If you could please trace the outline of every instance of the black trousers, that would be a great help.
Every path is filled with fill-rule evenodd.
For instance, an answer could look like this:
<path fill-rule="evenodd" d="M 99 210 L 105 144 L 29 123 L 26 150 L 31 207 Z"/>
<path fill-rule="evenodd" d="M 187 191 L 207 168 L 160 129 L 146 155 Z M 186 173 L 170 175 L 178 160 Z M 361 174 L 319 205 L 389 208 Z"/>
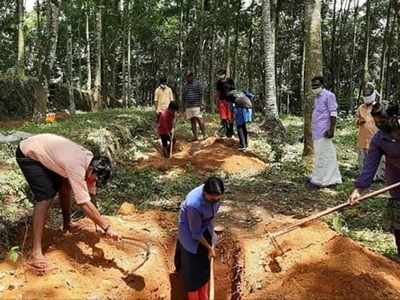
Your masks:
<path fill-rule="evenodd" d="M 240 146 L 242 148 L 247 148 L 248 146 L 248 134 L 246 124 L 245 122 L 243 125 L 237 126 L 237 130 L 239 138 Z"/>

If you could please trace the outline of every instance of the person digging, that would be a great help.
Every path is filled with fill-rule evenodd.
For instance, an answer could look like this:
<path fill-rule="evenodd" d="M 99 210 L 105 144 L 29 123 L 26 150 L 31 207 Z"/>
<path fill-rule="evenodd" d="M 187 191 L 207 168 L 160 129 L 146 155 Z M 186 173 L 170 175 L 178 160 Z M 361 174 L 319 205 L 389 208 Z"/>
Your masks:
<path fill-rule="evenodd" d="M 211 262 L 210 258 L 216 256 L 214 248 L 215 242 L 215 235 L 213 223 L 218 211 L 222 199 L 224 194 L 224 183 L 220 178 L 214 177 L 209 177 L 204 184 L 191 191 L 186 197 L 185 201 L 181 204 L 179 222 L 178 236 L 174 261 L 175 263 L 176 272 L 181 274 L 186 292 L 189 300 L 209 300 L 208 296 Z"/>
<path fill-rule="evenodd" d="M 176 113 L 179 109 L 178 103 L 172 101 L 169 105 L 167 110 L 160 112 L 158 120 L 158 131 L 162 144 L 163 154 L 165 158 L 170 158 L 173 150 L 173 146 L 175 145 L 175 140 L 173 132 L 176 118 Z"/>
<path fill-rule="evenodd" d="M 119 240 L 121 236 L 113 230 L 108 222 L 100 213 L 91 201 L 90 195 L 95 195 L 97 186 L 103 186 L 110 177 L 112 168 L 111 161 L 106 157 L 96 157 L 87 149 L 63 137 L 52 134 L 40 134 L 31 137 L 21 142 L 16 151 L 16 160 L 29 185 L 33 195 L 34 208 L 33 217 L 33 234 L 32 255 L 27 265 L 39 274 L 44 274 L 48 269 L 48 263 L 42 249 L 42 243 L 43 233 L 51 203 L 58 193 L 63 219 L 63 231 L 74 233 L 79 232 L 82 226 L 76 223 L 71 222 L 70 210 L 71 204 L 71 192 L 73 193 L 76 204 L 81 207 L 86 216 L 102 229 L 106 237 Z"/>
<path fill-rule="evenodd" d="M 376 101 L 373 105 L 371 113 L 374 119 L 376 127 L 380 130 L 374 136 L 370 142 L 369 149 L 363 169 L 361 174 L 358 178 L 355 183 L 356 188 L 351 195 L 349 201 L 352 206 L 358 204 L 361 196 L 372 184 L 380 164 L 382 156 L 385 155 L 386 159 L 385 178 L 385 182 L 387 186 L 400 182 L 400 111 L 397 104 L 380 103 Z M 398 253 L 396 261 L 400 259 L 400 188 L 396 188 L 390 191 L 391 198 L 388 203 L 386 210 L 386 217 L 387 225 L 394 235 Z"/>

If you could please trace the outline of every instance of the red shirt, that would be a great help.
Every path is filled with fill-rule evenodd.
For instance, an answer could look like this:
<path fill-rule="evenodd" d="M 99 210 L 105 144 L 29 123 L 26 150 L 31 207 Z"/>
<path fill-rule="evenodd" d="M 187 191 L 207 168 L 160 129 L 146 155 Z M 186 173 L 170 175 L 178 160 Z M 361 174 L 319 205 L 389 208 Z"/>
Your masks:
<path fill-rule="evenodd" d="M 173 122 L 175 115 L 175 113 L 168 110 L 161 112 L 159 118 L 158 131 L 159 135 L 168 135 L 171 133 L 173 126 Z"/>

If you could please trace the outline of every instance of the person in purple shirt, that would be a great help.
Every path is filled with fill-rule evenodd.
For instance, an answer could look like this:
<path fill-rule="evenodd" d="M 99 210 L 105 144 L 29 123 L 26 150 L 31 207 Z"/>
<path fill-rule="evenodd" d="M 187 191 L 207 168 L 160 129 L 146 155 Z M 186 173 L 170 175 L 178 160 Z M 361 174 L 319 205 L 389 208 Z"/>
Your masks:
<path fill-rule="evenodd" d="M 374 119 L 375 123 L 379 130 L 375 135 L 371 141 L 365 164 L 362 172 L 355 183 L 355 189 L 351 195 L 349 201 L 351 205 L 358 204 L 358 200 L 365 191 L 372 185 L 374 177 L 379 167 L 380 162 L 383 155 L 386 157 L 385 180 L 385 184 L 389 186 L 400 181 L 400 113 L 398 105 L 390 105 L 386 103 L 374 103 L 371 113 Z M 386 217 L 390 230 L 393 232 L 398 251 L 398 255 L 400 255 L 400 188 L 396 188 L 390 191 L 391 198 L 388 203 L 386 211 Z"/>
<path fill-rule="evenodd" d="M 312 91 L 315 96 L 314 110 L 312 116 L 312 133 L 315 156 L 315 162 L 313 171 L 309 183 L 309 188 L 314 189 L 333 186 L 337 184 L 341 184 L 342 180 L 338 165 L 335 146 L 332 140 L 334 136 L 338 107 L 335 95 L 324 88 L 324 81 L 323 77 L 314 77 L 311 82 L 312 87 Z"/>
<path fill-rule="evenodd" d="M 210 271 L 210 257 L 215 257 L 214 243 L 215 239 L 214 227 L 213 222 L 220 206 L 220 201 L 224 194 L 224 183 L 219 177 L 209 177 L 204 184 L 191 191 L 181 205 L 179 220 L 179 224 L 178 237 L 175 256 L 175 262 L 176 272 L 180 272 L 183 278 L 184 286 L 188 294 L 188 299 L 209 299 L 204 296 L 208 294 L 208 286 Z"/>

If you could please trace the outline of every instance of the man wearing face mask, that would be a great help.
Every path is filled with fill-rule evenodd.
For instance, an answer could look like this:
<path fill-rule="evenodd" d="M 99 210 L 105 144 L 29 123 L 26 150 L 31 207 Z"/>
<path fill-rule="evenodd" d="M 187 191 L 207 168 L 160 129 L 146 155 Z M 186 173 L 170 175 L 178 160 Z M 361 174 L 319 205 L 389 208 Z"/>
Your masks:
<path fill-rule="evenodd" d="M 16 151 L 16 160 L 30 187 L 33 195 L 34 208 L 33 217 L 33 235 L 32 256 L 28 265 L 38 273 L 43 275 L 48 269 L 48 264 L 42 250 L 42 240 L 44 228 L 48 217 L 48 211 L 57 194 L 60 202 L 64 224 L 63 229 L 72 233 L 78 232 L 82 227 L 77 224 L 71 222 L 70 210 L 71 202 L 71 192 L 73 193 L 76 204 L 80 206 L 88 218 L 101 228 L 107 237 L 119 240 L 119 235 L 112 229 L 110 224 L 100 213 L 92 202 L 90 195 L 96 195 L 96 185 L 105 184 L 111 175 L 111 161 L 106 157 L 94 157 L 92 153 L 83 147 L 63 137 L 52 134 L 39 134 L 22 141 Z"/>
<path fill-rule="evenodd" d="M 371 113 L 373 107 L 373 103 L 380 102 L 380 97 L 375 88 L 374 83 L 368 82 L 365 86 L 363 90 L 363 96 L 364 102 L 358 109 L 356 115 L 356 123 L 359 129 L 358 136 L 358 149 L 360 174 L 362 171 L 368 151 L 370 143 L 373 137 L 378 131 Z M 378 170 L 375 177 L 375 180 L 384 180 L 384 163 L 383 159 Z"/>
<path fill-rule="evenodd" d="M 168 109 L 170 102 L 174 101 L 174 96 L 171 88 L 167 86 L 167 79 L 164 77 L 160 79 L 160 83 L 159 87 L 155 90 L 154 99 L 155 109 L 158 117 L 161 112 L 168 110 Z"/>
<path fill-rule="evenodd" d="M 349 200 L 350 204 L 355 205 L 362 194 L 372 185 L 374 177 L 379 167 L 382 156 L 385 155 L 385 162 L 386 166 L 385 171 L 385 184 L 388 186 L 400 182 L 400 112 L 397 104 L 389 104 L 385 102 L 374 102 L 371 113 L 379 130 L 374 136 L 370 144 L 368 153 L 364 167 L 362 172 L 354 184 L 356 188 L 351 195 Z M 400 187 L 390 191 L 391 198 L 388 202 L 386 213 L 386 219 L 388 227 L 394 234 L 399 257 L 400 253 Z"/>
<path fill-rule="evenodd" d="M 324 81 L 323 77 L 316 77 L 311 80 L 312 92 L 315 97 L 314 108 L 312 116 L 312 133 L 314 145 L 315 159 L 314 169 L 311 176 L 308 187 L 311 189 L 315 189 L 333 186 L 337 184 L 341 184 L 342 180 L 338 165 L 335 146 L 332 140 L 335 131 L 337 112 L 337 104 L 335 95 L 324 88 Z"/>

